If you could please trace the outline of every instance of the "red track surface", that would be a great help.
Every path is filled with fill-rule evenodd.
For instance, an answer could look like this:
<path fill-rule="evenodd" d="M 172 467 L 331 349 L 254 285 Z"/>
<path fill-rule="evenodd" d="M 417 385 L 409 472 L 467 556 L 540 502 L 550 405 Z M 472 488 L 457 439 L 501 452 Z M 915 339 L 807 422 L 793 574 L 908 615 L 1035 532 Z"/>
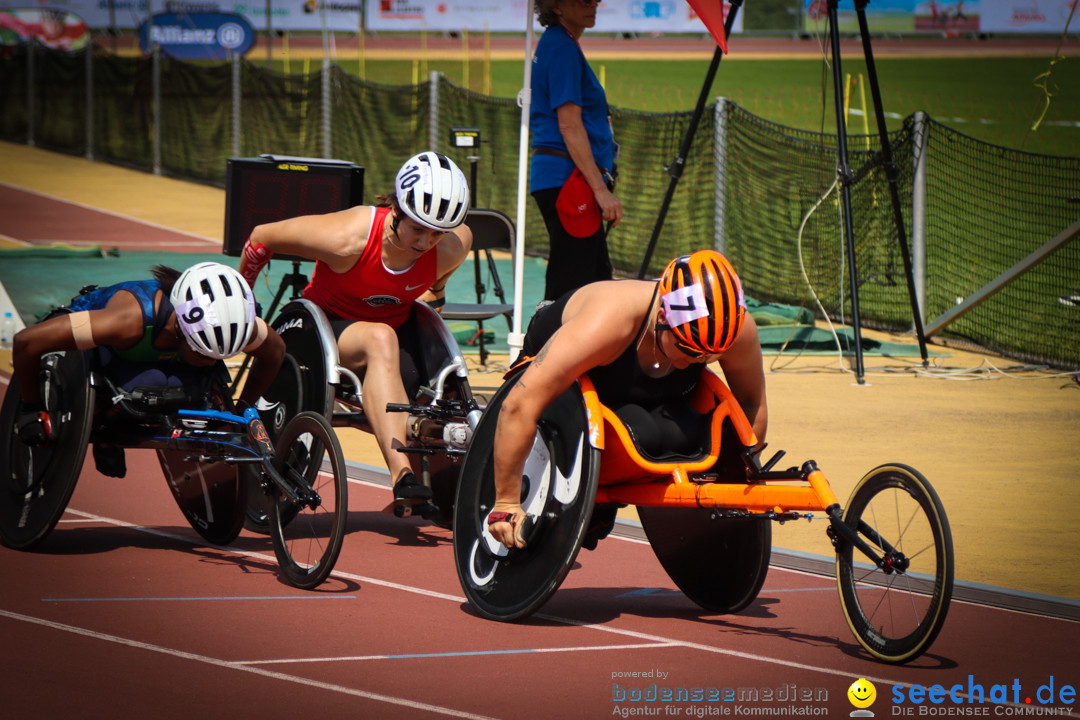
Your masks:
<path fill-rule="evenodd" d="M 328 717 L 379 717 L 603 718 L 634 704 L 613 702 L 613 691 L 666 687 L 808 689 L 827 692 L 827 702 L 793 704 L 826 707 L 829 715 L 851 712 L 845 689 L 860 676 L 876 684 L 878 718 L 891 713 L 894 684 L 982 685 L 988 696 L 993 685 L 1020 682 L 1020 704 L 1053 676 L 1056 688 L 1076 681 L 1077 624 L 957 603 L 930 654 L 903 668 L 880 665 L 863 654 L 845 626 L 833 580 L 774 569 L 755 604 L 735 617 L 706 614 L 677 593 L 645 544 L 610 537 L 594 552 L 583 552 L 563 586 L 537 616 L 519 624 L 494 624 L 470 613 L 455 575 L 449 531 L 379 513 L 388 490 L 355 482 L 350 485 L 350 529 L 334 576 L 316 592 L 296 591 L 279 579 L 269 539 L 244 533 L 231 548 L 208 547 L 185 525 L 150 451 L 128 451 L 129 476 L 121 481 L 100 476 L 87 462 L 66 517 L 36 553 L 0 550 L 7 581 L 0 595 L 0 671 L 5 687 L 6 718 L 221 717 L 293 718 L 312 711 Z M 693 708 L 776 707 L 793 703 L 759 701 L 739 703 L 704 702 L 673 704 L 683 717 Z M 615 677 L 635 672 L 660 672 L 664 677 Z"/>
<path fill-rule="evenodd" d="M 184 522 L 151 451 L 128 451 L 127 479 L 101 477 L 88 459 L 64 520 L 35 553 L 0 550 L 6 580 L 0 588 L 0 670 L 5 718 L 290 718 L 312 715 L 333 718 L 491 717 L 512 720 L 609 717 L 628 707 L 662 716 L 767 715 L 789 706 L 842 717 L 853 711 L 845 692 L 856 678 L 867 678 L 877 687 L 876 717 L 899 715 L 893 697 L 907 686 L 981 687 L 988 702 L 996 686 L 1004 686 L 1019 712 L 1040 704 L 1039 686 L 1076 686 L 1080 624 L 955 602 L 932 651 L 907 667 L 876 664 L 858 647 L 844 621 L 833 580 L 774 568 L 756 602 L 737 616 L 704 613 L 676 591 L 646 544 L 610 537 L 594 552 L 582 552 L 563 586 L 539 614 L 517 625 L 485 621 L 470 611 L 456 577 L 449 531 L 379 513 L 388 498 L 387 489 L 358 482 L 350 484 L 350 529 L 334 576 L 314 593 L 295 590 L 281 580 L 268 538 L 245 533 L 229 548 L 208 547 Z M 661 688 L 731 688 L 739 692 L 772 690 L 775 699 L 734 702 L 615 702 L 618 691 L 648 693 L 653 684 Z M 1011 716 L 1013 706 L 956 704 L 948 699 L 936 709 L 985 711 L 988 716 Z M 109 215 L 97 215 L 91 224 L 116 236 L 134 228 Z M 827 700 L 786 702 L 775 698 L 793 691 L 827 694 Z M 0 231 L 12 235 L 10 213 L 0 211 Z M 29 213 L 34 194 L 7 208 Z"/>
<path fill-rule="evenodd" d="M 207 252 L 221 249 L 219 242 L 66 201 L 59 201 L 53 198 L 0 183 L 0 235 L 34 245 L 62 242 L 74 245 L 100 245 L 107 248 L 172 251 L 179 252 Z"/>

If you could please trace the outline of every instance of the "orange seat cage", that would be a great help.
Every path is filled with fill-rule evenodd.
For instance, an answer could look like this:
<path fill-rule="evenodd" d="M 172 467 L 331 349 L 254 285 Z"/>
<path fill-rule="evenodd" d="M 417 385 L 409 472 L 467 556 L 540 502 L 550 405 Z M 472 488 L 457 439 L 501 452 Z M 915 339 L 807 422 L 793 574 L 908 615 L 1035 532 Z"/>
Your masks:
<path fill-rule="evenodd" d="M 720 458 L 724 421 L 729 419 L 745 451 L 758 443 L 750 424 L 734 396 L 717 374 L 706 369 L 690 403 L 697 412 L 710 415 L 708 447 L 697 457 L 654 460 L 644 457 L 635 445 L 628 429 L 612 410 L 601 403 L 588 376 L 579 377 L 588 419 L 590 444 L 602 452 L 596 502 L 655 507 L 700 507 L 783 514 L 798 511 L 823 511 L 840 506 L 824 475 L 812 462 L 783 472 L 770 472 L 748 467 L 745 478 L 718 477 L 710 474 Z"/>

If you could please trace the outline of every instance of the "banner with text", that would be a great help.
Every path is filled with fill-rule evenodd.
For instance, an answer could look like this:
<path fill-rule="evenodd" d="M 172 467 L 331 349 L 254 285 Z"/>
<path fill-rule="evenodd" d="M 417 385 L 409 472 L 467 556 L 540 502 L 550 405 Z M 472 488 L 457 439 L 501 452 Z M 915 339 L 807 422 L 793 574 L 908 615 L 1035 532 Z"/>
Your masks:
<path fill-rule="evenodd" d="M 1003 34 L 1016 33 L 1060 34 L 1065 31 L 1072 9 L 1078 9 L 1068 30 L 1074 33 L 1080 28 L 1080 0 L 930 0 L 875 0 L 866 7 L 867 23 L 870 33 L 910 34 L 967 35 L 985 33 Z M 824 31 L 826 27 L 827 0 L 806 0 L 804 7 L 806 29 L 810 31 Z M 838 13 L 838 27 L 844 33 L 857 33 L 859 29 L 854 8 L 840 6 Z"/>
<path fill-rule="evenodd" d="M 365 27 L 374 31 L 430 31 L 453 32 L 465 30 L 472 32 L 513 32 L 524 31 L 527 11 L 531 10 L 532 0 L 367 0 Z M 617 33 L 708 33 L 708 29 L 685 0 L 620 0 L 599 5 L 594 32 Z M 742 31 L 741 14 L 736 17 L 735 32 Z M 543 31 L 533 15 L 534 31 Z M 725 15 L 731 5 L 725 1 Z"/>
<path fill-rule="evenodd" d="M 0 0 L 0 12 L 25 11 L 31 3 L 34 10 L 74 14 L 93 29 L 137 30 L 153 13 L 166 12 L 178 14 L 231 13 L 243 16 L 255 31 L 327 31 L 356 33 L 363 27 L 369 31 L 430 32 L 523 32 L 531 0 L 269 0 L 138 0 Z M 1018 33 L 1059 34 L 1065 30 L 1070 11 L 1079 0 L 875 0 L 867 5 L 868 24 L 872 34 L 927 34 Z M 707 29 L 686 0 L 608 0 L 599 6 L 594 33 L 707 33 Z M 827 0 L 803 0 L 805 30 L 824 31 Z M 843 32 L 858 32 L 854 8 L 846 2 L 839 5 L 839 25 Z M 755 10 L 750 3 L 738 14 L 733 32 L 741 32 L 743 15 Z M 1080 9 L 1069 28 L 1072 33 L 1080 32 Z M 543 30 L 534 20 L 534 31 Z"/>

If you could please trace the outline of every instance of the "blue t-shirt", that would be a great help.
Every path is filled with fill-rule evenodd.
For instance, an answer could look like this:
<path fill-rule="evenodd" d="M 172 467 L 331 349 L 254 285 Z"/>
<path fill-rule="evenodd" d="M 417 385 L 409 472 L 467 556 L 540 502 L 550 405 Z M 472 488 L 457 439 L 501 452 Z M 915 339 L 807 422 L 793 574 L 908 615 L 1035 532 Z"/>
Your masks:
<path fill-rule="evenodd" d="M 578 44 L 560 24 L 547 29 L 540 38 L 533 58 L 530 124 L 533 148 L 546 147 L 567 151 L 558 124 L 556 109 L 569 102 L 581 106 L 583 123 L 597 164 L 610 172 L 614 163 L 614 142 L 609 122 L 606 95 Z M 573 170 L 575 164 L 570 159 L 544 154 L 534 154 L 531 159 L 530 192 L 555 187 L 561 187 Z"/>

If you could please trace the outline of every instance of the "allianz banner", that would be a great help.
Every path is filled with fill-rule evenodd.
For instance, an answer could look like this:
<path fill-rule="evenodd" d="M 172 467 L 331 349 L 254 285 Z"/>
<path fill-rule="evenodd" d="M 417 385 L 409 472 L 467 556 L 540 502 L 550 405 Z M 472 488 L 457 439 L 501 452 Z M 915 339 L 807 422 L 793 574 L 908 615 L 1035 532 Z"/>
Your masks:
<path fill-rule="evenodd" d="M 140 48 L 148 54 L 156 44 L 171 57 L 184 60 L 224 60 L 236 55 L 244 56 L 254 43 L 254 30 L 243 16 L 230 13 L 158 13 L 139 27 Z"/>

